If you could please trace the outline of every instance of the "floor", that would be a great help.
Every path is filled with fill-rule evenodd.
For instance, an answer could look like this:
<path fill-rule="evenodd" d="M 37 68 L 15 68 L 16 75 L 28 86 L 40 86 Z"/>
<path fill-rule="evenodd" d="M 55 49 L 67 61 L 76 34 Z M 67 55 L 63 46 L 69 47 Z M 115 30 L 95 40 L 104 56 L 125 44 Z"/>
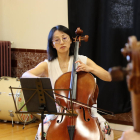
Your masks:
<path fill-rule="evenodd" d="M 12 127 L 11 122 L 6 122 L 6 123 L 1 121 L 0 124 L 0 140 L 34 140 L 37 130 L 39 122 L 39 121 L 34 122 L 27 125 L 26 125 L 24 129 L 23 128 L 24 125 L 22 124 L 14 124 L 14 127 Z M 123 131 L 119 130 L 112 130 L 114 131 L 114 140 L 118 140 L 118 138 L 120 138 L 122 134 Z M 111 124 L 110 123 L 111 127 L 115 128 L 113 127 L 118 127 L 117 129 L 119 128 L 116 124 Z M 127 129 L 127 126 L 125 126 L 123 127 Z M 130 129 L 129 126 L 128 128 Z"/>
<path fill-rule="evenodd" d="M 34 140 L 36 132 L 37 132 L 37 130 L 39 122 L 37 122 L 26 125 L 24 129 L 23 128 L 23 124 L 14 124 L 14 126 L 13 128 L 10 122 L 3 123 L 5 122 L 0 122 L 0 140 Z"/>

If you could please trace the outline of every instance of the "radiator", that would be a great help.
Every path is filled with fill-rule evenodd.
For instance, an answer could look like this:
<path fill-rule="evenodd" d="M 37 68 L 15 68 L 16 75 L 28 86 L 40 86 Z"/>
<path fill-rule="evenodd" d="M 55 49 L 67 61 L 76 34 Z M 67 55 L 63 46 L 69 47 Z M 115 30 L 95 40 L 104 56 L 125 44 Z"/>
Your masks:
<path fill-rule="evenodd" d="M 11 42 L 9 41 L 0 41 L 0 77 L 5 76 L 11 76 Z"/>

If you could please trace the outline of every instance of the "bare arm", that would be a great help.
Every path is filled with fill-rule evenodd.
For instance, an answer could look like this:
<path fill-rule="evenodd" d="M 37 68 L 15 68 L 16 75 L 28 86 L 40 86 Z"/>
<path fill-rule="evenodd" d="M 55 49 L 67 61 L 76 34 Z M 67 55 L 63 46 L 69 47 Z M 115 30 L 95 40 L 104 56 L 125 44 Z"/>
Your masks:
<path fill-rule="evenodd" d="M 74 63 L 78 63 L 79 62 L 80 63 L 77 68 L 77 72 L 81 71 L 90 72 L 92 73 L 101 79 L 105 81 L 111 81 L 112 80 L 111 77 L 110 73 L 101 67 L 96 64 L 96 63 L 91 60 L 92 59 L 87 58 L 87 64 L 82 63 L 80 60 L 79 60 Z"/>
<path fill-rule="evenodd" d="M 30 70 L 25 72 L 22 76 L 23 78 L 32 77 L 39 77 L 43 76 L 48 77 L 48 66 L 46 62 L 42 62 L 40 63 L 34 68 Z"/>

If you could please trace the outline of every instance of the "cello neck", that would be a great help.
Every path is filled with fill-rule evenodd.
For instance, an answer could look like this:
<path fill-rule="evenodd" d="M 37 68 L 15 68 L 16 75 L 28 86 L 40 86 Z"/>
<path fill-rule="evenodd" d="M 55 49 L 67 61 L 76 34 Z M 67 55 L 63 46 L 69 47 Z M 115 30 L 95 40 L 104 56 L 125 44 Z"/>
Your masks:
<path fill-rule="evenodd" d="M 77 85 L 77 74 L 76 70 L 78 65 L 79 64 L 75 63 L 78 58 L 78 54 L 79 48 L 81 44 L 81 42 L 83 39 L 86 43 L 88 40 L 89 36 L 87 35 L 86 34 L 83 38 L 81 35 L 83 32 L 84 31 L 80 29 L 80 28 L 79 26 L 75 32 L 77 35 L 74 39 L 73 37 L 75 44 L 74 53 L 73 66 L 71 74 L 70 87 L 71 91 L 72 99 L 76 99 Z M 70 97 L 70 92 L 68 97 L 69 99 Z"/>
<path fill-rule="evenodd" d="M 79 43 L 77 40 L 75 43 L 74 54 L 73 65 L 71 74 L 70 87 L 71 91 L 72 99 L 76 99 L 77 84 L 77 74 L 76 70 L 78 65 L 79 64 L 75 63 L 78 59 L 79 44 Z M 70 98 L 70 95 L 69 96 Z"/>

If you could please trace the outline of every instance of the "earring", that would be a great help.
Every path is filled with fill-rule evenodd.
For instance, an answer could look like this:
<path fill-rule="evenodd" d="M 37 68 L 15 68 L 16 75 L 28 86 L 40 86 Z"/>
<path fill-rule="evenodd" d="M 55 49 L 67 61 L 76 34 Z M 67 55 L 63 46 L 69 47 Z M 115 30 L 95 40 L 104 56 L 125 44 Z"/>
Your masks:
<path fill-rule="evenodd" d="M 52 47 L 55 48 L 55 47 L 52 43 Z"/>

